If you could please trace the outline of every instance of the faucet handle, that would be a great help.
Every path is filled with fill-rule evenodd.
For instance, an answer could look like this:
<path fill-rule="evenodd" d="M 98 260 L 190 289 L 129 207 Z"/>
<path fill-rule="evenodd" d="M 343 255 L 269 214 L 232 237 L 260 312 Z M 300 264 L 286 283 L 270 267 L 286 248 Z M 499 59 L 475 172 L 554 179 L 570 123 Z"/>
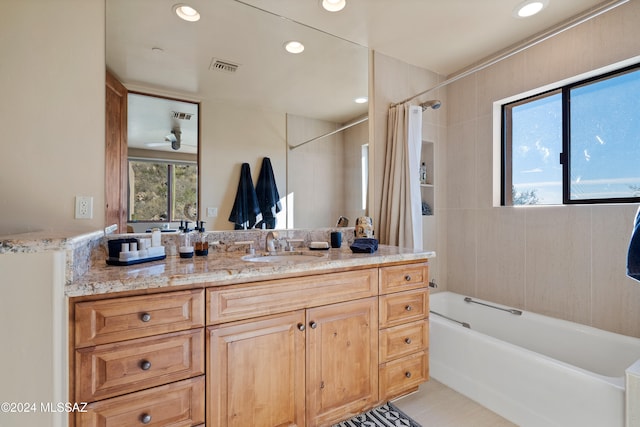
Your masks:
<path fill-rule="evenodd" d="M 247 247 L 246 252 L 248 254 L 255 254 L 255 250 L 253 247 L 254 241 L 238 241 L 233 243 L 236 245 L 248 245 L 248 249 Z"/>
<path fill-rule="evenodd" d="M 304 239 L 285 239 L 287 247 L 286 250 L 293 251 L 294 251 L 294 244 L 296 243 L 300 243 L 304 242 Z"/>

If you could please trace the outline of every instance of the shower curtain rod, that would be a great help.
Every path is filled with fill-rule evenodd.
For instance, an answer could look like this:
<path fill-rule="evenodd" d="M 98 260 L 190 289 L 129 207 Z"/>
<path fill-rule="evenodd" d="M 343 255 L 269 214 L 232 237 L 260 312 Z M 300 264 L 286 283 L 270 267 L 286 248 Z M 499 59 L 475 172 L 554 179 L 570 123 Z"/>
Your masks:
<path fill-rule="evenodd" d="M 484 61 L 472 68 L 448 79 L 428 89 L 401 101 L 390 105 L 390 108 L 403 104 L 423 95 L 446 86 L 458 80 L 484 69 L 553 37 L 561 33 L 585 22 L 609 11 L 630 1 L 631 0 L 613 0 L 590 9 L 583 13 L 572 18 L 549 30 L 547 30 L 522 43 L 516 45 L 505 52 L 497 56 Z"/>
<path fill-rule="evenodd" d="M 330 132 L 313 138 L 296 145 L 289 145 L 289 149 L 292 150 L 322 138 L 330 136 L 356 125 L 368 120 L 368 116 L 364 117 Z"/>

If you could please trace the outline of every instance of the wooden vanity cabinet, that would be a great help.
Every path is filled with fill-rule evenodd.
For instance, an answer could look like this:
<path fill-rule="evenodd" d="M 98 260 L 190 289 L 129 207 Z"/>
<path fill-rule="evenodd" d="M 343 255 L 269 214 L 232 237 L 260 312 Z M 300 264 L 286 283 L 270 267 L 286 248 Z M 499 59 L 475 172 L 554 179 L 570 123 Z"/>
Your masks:
<path fill-rule="evenodd" d="M 329 425 L 371 408 L 378 402 L 378 371 L 377 268 L 292 279 L 286 279 L 207 290 L 209 322 L 219 324 L 208 327 L 207 399 L 210 409 L 207 413 L 207 427 L 242 426 L 269 427 L 287 425 L 311 427 Z M 284 313 L 227 323 L 222 320 L 235 317 L 237 312 L 244 312 L 250 301 L 258 315 L 280 311 Z M 282 294 L 283 290 L 290 292 L 288 297 Z"/>
<path fill-rule="evenodd" d="M 410 263 L 222 286 L 203 283 L 201 289 L 161 292 L 135 296 L 82 298 L 71 301 L 70 313 L 72 317 L 71 400 L 88 403 L 87 412 L 71 414 L 71 427 L 160 425 L 176 427 L 201 426 L 221 427 L 328 426 L 370 409 L 378 404 L 416 389 L 420 383 L 428 379 L 428 272 L 426 263 Z"/>
<path fill-rule="evenodd" d="M 209 410 L 207 414 L 207 425 L 232 427 L 257 426 L 305 426 L 305 318 L 304 309 L 292 312 L 245 321 L 238 321 L 208 328 L 207 345 L 209 352 L 207 368 L 207 383 Z"/>
<path fill-rule="evenodd" d="M 76 427 L 161 425 L 166 426 L 193 426 L 202 424 L 205 420 L 204 289 L 110 298 L 72 303 L 73 325 L 73 361 L 72 365 L 74 402 L 87 402 L 86 412 L 76 412 L 69 422 Z"/>
<path fill-rule="evenodd" d="M 379 396 L 382 401 L 388 400 L 416 390 L 420 384 L 428 380 L 429 376 L 428 361 L 428 344 L 429 340 L 428 329 L 429 298 L 428 287 L 428 268 L 426 263 L 384 267 L 380 268 L 379 327 L 380 344 L 379 349 Z"/>
<path fill-rule="evenodd" d="M 307 375 L 307 426 L 320 426 L 329 425 L 367 410 L 377 402 L 378 398 L 377 368 L 378 364 L 377 297 L 363 299 L 315 308 L 307 311 Z"/>

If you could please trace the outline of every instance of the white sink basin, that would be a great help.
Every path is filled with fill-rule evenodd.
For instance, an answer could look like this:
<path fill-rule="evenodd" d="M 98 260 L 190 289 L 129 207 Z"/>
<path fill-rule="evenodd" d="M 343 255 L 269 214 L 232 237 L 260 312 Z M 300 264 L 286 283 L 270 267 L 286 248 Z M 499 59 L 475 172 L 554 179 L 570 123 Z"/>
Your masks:
<path fill-rule="evenodd" d="M 250 255 L 246 255 L 241 258 L 242 260 L 251 262 L 272 263 L 291 263 L 308 262 L 319 261 L 325 259 L 325 255 L 321 253 L 297 252 L 283 252 L 281 253 L 269 253 Z"/>

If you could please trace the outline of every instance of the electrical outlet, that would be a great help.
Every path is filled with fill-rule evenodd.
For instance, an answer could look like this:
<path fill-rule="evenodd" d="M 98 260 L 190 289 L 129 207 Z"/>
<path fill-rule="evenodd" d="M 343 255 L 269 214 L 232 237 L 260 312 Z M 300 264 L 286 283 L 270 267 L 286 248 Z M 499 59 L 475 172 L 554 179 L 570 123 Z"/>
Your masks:
<path fill-rule="evenodd" d="M 75 219 L 93 219 L 93 198 L 89 196 L 76 196 L 75 203 Z"/>
<path fill-rule="evenodd" d="M 217 217 L 218 215 L 218 208 L 216 207 L 207 207 L 207 216 L 210 217 Z"/>

